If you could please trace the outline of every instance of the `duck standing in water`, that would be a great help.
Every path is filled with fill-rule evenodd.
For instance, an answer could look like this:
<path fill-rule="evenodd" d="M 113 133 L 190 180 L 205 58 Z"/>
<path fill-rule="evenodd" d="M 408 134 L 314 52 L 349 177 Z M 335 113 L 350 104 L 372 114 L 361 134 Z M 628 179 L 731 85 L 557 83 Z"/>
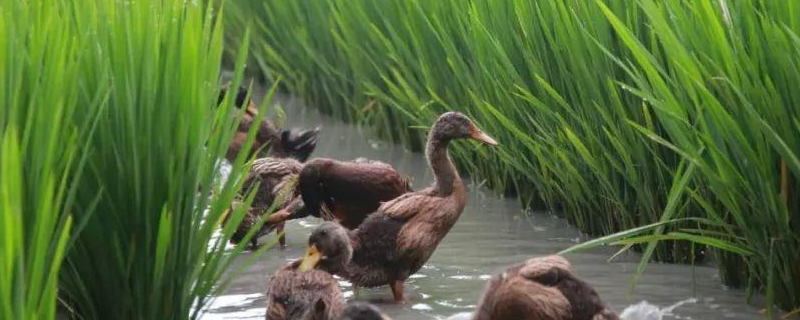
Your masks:
<path fill-rule="evenodd" d="M 353 257 L 344 269 L 336 274 L 350 280 L 354 286 L 372 287 L 390 284 L 395 301 L 404 301 L 404 283 L 410 275 L 418 271 L 429 258 L 440 242 L 449 231 L 461 214 L 465 205 L 465 188 L 456 169 L 447 152 L 447 146 L 454 139 L 470 138 L 492 145 L 497 143 L 474 125 L 465 115 L 455 112 L 449 112 L 439 116 L 430 131 L 426 149 L 427 158 L 435 177 L 433 186 L 417 192 L 406 193 L 399 197 L 384 203 L 374 213 L 370 214 L 358 228 L 348 232 L 353 252 Z"/>
<path fill-rule="evenodd" d="M 264 119 L 261 123 L 250 153 L 268 145 L 267 157 L 254 160 L 252 168 L 245 181 L 243 190 L 247 190 L 256 183 L 260 183 L 251 207 L 246 213 L 229 242 L 236 244 L 242 240 L 250 229 L 254 227 L 264 213 L 274 204 L 275 200 L 280 198 L 281 204 L 275 207 L 279 209 L 300 205 L 294 200 L 299 199 L 295 191 L 297 177 L 302 167 L 301 162 L 306 160 L 315 149 L 319 128 L 311 130 L 299 130 L 293 129 L 280 132 L 270 121 Z M 258 111 L 252 101 L 247 99 L 248 93 L 245 87 L 240 87 L 235 97 L 235 105 L 245 113 L 232 142 L 227 151 L 226 157 L 229 161 L 233 161 L 239 153 L 256 116 Z M 265 225 L 250 239 L 250 250 L 258 249 L 257 239 L 274 228 L 278 230 L 280 246 L 285 247 L 285 236 L 281 233 L 284 226 L 282 222 L 271 225 Z M 228 88 L 223 87 L 219 96 L 220 104 L 227 93 Z M 224 222 L 230 217 L 226 215 Z"/>
<path fill-rule="evenodd" d="M 506 319 L 529 320 L 619 320 L 616 314 L 606 306 L 594 289 L 588 284 L 574 276 L 570 271 L 570 263 L 561 256 L 554 255 L 529 259 L 525 262 L 511 267 L 491 279 L 488 283 L 473 320 L 502 320 Z"/>
<path fill-rule="evenodd" d="M 296 320 L 334 320 L 339 318 L 342 313 L 345 303 L 345 299 L 337 281 L 331 274 L 341 271 L 351 257 L 352 253 L 347 234 L 345 230 L 333 222 L 325 222 L 315 229 L 310 236 L 306 253 L 301 261 L 296 261 L 281 268 L 270 278 L 267 300 L 266 320 L 273 320 L 291 319 Z"/>
<path fill-rule="evenodd" d="M 255 239 L 275 229 L 279 234 L 279 244 L 285 247 L 285 235 L 282 231 L 286 220 L 302 218 L 311 215 L 328 220 L 334 220 L 349 228 L 357 227 L 367 214 L 374 211 L 382 202 L 393 199 L 411 190 L 409 180 L 396 172 L 390 165 L 380 162 L 361 158 L 347 162 L 343 162 L 327 159 L 315 159 L 304 164 L 289 158 L 263 158 L 255 160 L 253 167 L 244 184 L 245 189 L 259 182 L 259 189 L 255 197 L 251 211 L 247 213 L 231 241 L 237 244 L 258 221 L 260 215 L 267 211 L 275 200 L 281 199 L 281 204 L 276 206 L 278 210 L 268 216 L 257 235 L 251 239 L 252 244 L 251 248 L 257 248 Z"/>
<path fill-rule="evenodd" d="M 258 223 L 262 216 L 272 207 L 291 212 L 298 212 L 303 210 L 302 201 L 297 193 L 296 185 L 298 176 L 303 166 L 299 161 L 291 158 L 277 158 L 267 157 L 254 160 L 252 167 L 245 180 L 242 191 L 258 186 L 251 205 L 229 241 L 234 244 L 241 242 L 248 232 Z M 251 237 L 249 249 L 255 251 L 258 247 L 258 238 L 276 229 L 280 246 L 285 247 L 284 222 L 269 223 L 269 220 L 276 214 L 272 213 L 256 234 Z"/>
<path fill-rule="evenodd" d="M 378 161 L 361 158 L 346 162 L 322 158 L 318 158 L 305 163 L 299 175 L 298 187 L 304 206 L 304 210 L 294 210 L 290 208 L 277 212 L 270 217 L 269 224 L 278 223 L 287 220 L 300 218 L 310 215 L 328 220 L 335 220 L 348 229 L 353 229 L 359 226 L 366 216 L 376 210 L 382 202 L 389 201 L 401 195 L 412 191 L 409 179 L 396 171 L 391 165 Z"/>
<path fill-rule="evenodd" d="M 315 148 L 320 129 L 301 130 L 297 129 L 279 130 L 273 123 L 266 119 L 257 124 L 255 122 L 258 110 L 252 100 L 248 98 L 248 92 L 245 87 L 240 86 L 235 97 L 235 106 L 245 112 L 226 154 L 226 159 L 232 162 L 241 151 L 249 130 L 254 124 L 259 126 L 256 137 L 251 149 L 247 150 L 249 156 L 260 150 L 265 153 L 257 156 L 267 156 L 275 158 L 285 158 L 290 157 L 302 162 L 308 158 Z M 219 93 L 218 103 L 222 102 L 229 89 L 224 86 Z"/>

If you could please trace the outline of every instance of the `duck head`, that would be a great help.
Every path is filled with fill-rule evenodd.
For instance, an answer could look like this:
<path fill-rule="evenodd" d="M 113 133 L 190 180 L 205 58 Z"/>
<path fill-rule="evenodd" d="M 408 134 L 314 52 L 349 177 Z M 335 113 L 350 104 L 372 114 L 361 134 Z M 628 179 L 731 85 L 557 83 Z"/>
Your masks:
<path fill-rule="evenodd" d="M 375 306 L 369 303 L 361 302 L 354 302 L 349 304 L 344 310 L 339 320 L 392 320 L 381 313 L 379 309 Z"/>
<path fill-rule="evenodd" d="M 461 113 L 457 112 L 448 112 L 443 114 L 436 120 L 431 129 L 430 140 L 446 141 L 454 139 L 471 139 L 485 143 L 489 145 L 497 145 L 496 141 L 486 134 L 471 121 L 468 117 Z"/>
<path fill-rule="evenodd" d="M 343 271 L 345 267 L 352 257 L 352 248 L 349 242 L 349 237 L 346 229 L 337 223 L 329 221 L 326 221 L 316 228 L 310 236 L 306 253 L 299 267 L 299 271 L 307 271 L 315 268 L 323 270 L 333 274 Z"/>

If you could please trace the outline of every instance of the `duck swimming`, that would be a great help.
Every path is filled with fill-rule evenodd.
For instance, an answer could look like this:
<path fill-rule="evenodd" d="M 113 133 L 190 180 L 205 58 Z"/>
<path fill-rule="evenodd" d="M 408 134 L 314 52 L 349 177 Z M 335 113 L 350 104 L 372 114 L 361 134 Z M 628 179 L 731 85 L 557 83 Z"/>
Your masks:
<path fill-rule="evenodd" d="M 426 157 L 435 177 L 435 181 L 431 187 L 415 192 L 410 192 L 384 203 L 357 228 L 349 232 L 349 243 L 352 247 L 353 255 L 345 269 L 335 273 L 353 282 L 354 286 L 372 287 L 390 284 L 395 301 L 404 301 L 404 283 L 410 275 L 418 271 L 429 258 L 440 242 L 461 215 L 465 205 L 465 188 L 458 173 L 447 152 L 448 145 L 452 140 L 469 138 L 493 145 L 498 144 L 473 124 L 469 118 L 459 112 L 449 112 L 440 116 L 430 130 L 426 150 Z"/>
<path fill-rule="evenodd" d="M 351 256 L 352 252 L 349 245 L 346 231 L 333 222 L 325 222 L 313 231 L 309 238 L 307 251 L 302 260 L 293 262 L 281 268 L 270 279 L 267 300 L 266 320 L 292 319 L 297 320 L 334 320 L 339 318 L 345 306 L 345 299 L 337 281 L 331 274 L 341 271 Z"/>
<path fill-rule="evenodd" d="M 226 154 L 226 159 L 232 162 L 241 151 L 249 130 L 254 125 L 259 126 L 256 138 L 248 152 L 248 156 L 259 150 L 264 150 L 258 156 L 267 156 L 275 158 L 282 158 L 291 157 L 302 162 L 308 159 L 315 148 L 320 129 L 302 130 L 297 129 L 279 130 L 273 123 L 264 118 L 259 124 L 254 124 L 258 110 L 252 100 L 248 98 L 248 92 L 247 88 L 240 86 L 235 97 L 235 106 L 245 112 Z M 218 103 L 222 102 L 229 88 L 224 86 L 219 93 Z"/>
<path fill-rule="evenodd" d="M 493 277 L 488 283 L 477 310 L 472 320 L 494 320 L 507 319 L 530 320 L 619 320 L 616 314 L 605 305 L 596 292 L 590 285 L 574 276 L 570 271 L 570 263 L 561 256 L 553 255 L 542 257 L 532 258 L 520 264 L 510 267 L 502 273 Z"/>

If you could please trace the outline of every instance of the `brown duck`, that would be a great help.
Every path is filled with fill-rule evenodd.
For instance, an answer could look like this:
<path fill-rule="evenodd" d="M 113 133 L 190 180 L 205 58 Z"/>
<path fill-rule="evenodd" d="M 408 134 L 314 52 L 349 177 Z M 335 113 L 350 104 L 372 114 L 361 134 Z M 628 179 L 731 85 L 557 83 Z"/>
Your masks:
<path fill-rule="evenodd" d="M 397 198 L 384 203 L 373 213 L 369 215 L 359 227 L 348 234 L 354 255 L 344 270 L 336 273 L 353 282 L 354 286 L 372 287 L 390 284 L 395 301 L 404 301 L 404 283 L 410 275 L 418 271 L 427 260 L 462 213 L 465 203 L 465 188 L 447 152 L 447 145 L 454 139 L 470 138 L 492 145 L 497 143 L 480 130 L 463 114 L 455 112 L 448 112 L 439 117 L 431 129 L 426 149 L 426 156 L 436 179 L 432 187 L 416 192 L 407 193 Z"/>
<path fill-rule="evenodd" d="M 257 157 L 268 156 L 278 158 L 292 157 L 302 162 L 308 158 L 315 148 L 319 132 L 319 128 L 308 130 L 289 129 L 280 131 L 273 123 L 266 119 L 257 124 L 255 122 L 258 110 L 252 100 L 248 99 L 248 90 L 241 85 L 235 97 L 235 105 L 244 112 L 242 119 L 226 154 L 226 159 L 232 162 L 241 151 L 249 130 L 254 124 L 259 126 L 253 146 L 248 151 L 248 156 L 252 156 L 254 152 L 261 150 Z M 222 87 L 218 102 L 221 103 L 228 91 L 228 87 Z"/>
<path fill-rule="evenodd" d="M 296 261 L 281 268 L 270 278 L 267 299 L 266 320 L 290 319 L 297 320 L 334 320 L 339 318 L 345 305 L 344 297 L 337 281 L 331 274 L 343 269 L 351 256 L 352 252 L 348 243 L 346 231 L 334 223 L 326 222 L 319 226 L 310 236 L 306 253 L 302 261 Z"/>
<path fill-rule="evenodd" d="M 346 162 L 322 158 L 312 160 L 306 163 L 299 175 L 298 189 L 305 207 L 295 207 L 277 212 L 267 221 L 271 224 L 304 217 L 310 215 L 328 220 L 335 220 L 348 229 L 354 229 L 361 223 L 368 214 L 374 212 L 382 202 L 388 201 L 408 192 L 412 191 L 409 179 L 399 173 L 391 166 L 382 162 L 360 158 Z"/>
<path fill-rule="evenodd" d="M 277 158 L 267 157 L 254 160 L 251 170 L 245 180 L 242 190 L 248 190 L 258 186 L 250 207 L 229 241 L 234 244 L 241 242 L 246 235 L 258 222 L 261 217 L 271 208 L 276 210 L 280 209 L 293 212 L 302 210 L 302 201 L 296 191 L 297 178 L 302 168 L 302 164 L 297 160 L 290 158 Z M 282 232 L 285 225 L 281 222 L 277 223 L 265 222 L 251 239 L 249 249 L 254 250 L 258 248 L 258 238 L 269 233 L 272 229 L 276 229 L 279 235 L 278 239 L 281 247 L 285 247 L 285 237 Z M 228 215 L 225 220 L 227 223 Z"/>
<path fill-rule="evenodd" d="M 525 262 L 511 267 L 491 279 L 488 283 L 473 320 L 496 320 L 507 319 L 530 320 L 619 320 L 615 313 L 607 307 L 590 285 L 574 276 L 570 271 L 570 263 L 561 256 L 554 255 L 529 259 Z"/>

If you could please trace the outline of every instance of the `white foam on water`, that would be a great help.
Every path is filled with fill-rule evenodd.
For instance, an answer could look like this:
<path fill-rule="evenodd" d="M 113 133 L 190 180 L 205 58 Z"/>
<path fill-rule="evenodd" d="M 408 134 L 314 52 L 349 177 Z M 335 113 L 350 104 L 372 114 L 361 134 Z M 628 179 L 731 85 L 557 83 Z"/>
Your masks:
<path fill-rule="evenodd" d="M 243 308 L 252 304 L 256 300 L 262 298 L 265 294 L 257 293 L 252 294 L 241 294 L 221 295 L 216 297 L 205 307 L 200 319 L 205 320 L 238 319 L 263 319 L 265 310 L 263 307 L 243 309 L 231 312 L 226 310 Z"/>
<path fill-rule="evenodd" d="M 620 315 L 620 318 L 624 320 L 662 320 L 664 316 L 673 315 L 673 310 L 684 304 L 691 303 L 697 303 L 698 299 L 694 298 L 691 298 L 682 300 L 672 305 L 662 308 L 646 301 L 642 301 L 636 304 L 626 307 Z"/>
<path fill-rule="evenodd" d="M 424 311 L 434 310 L 428 304 L 420 303 L 412 305 L 412 309 L 417 310 L 426 310 Z"/>
<path fill-rule="evenodd" d="M 265 314 L 265 308 L 253 308 L 240 311 L 230 312 L 217 314 L 213 313 L 207 313 L 200 317 L 201 320 L 230 320 L 234 319 L 241 320 L 260 320 L 264 318 Z"/>

